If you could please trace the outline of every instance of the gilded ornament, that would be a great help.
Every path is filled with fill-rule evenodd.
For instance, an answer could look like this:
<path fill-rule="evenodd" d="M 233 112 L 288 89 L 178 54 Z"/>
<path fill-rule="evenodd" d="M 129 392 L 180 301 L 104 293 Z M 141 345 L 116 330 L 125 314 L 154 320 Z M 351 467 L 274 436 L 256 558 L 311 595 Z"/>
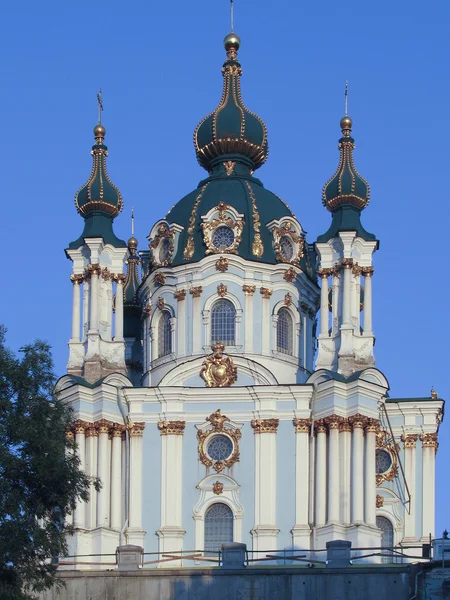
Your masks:
<path fill-rule="evenodd" d="M 391 481 L 398 476 L 398 446 L 395 442 L 389 435 L 387 431 L 383 429 L 378 429 L 376 436 L 376 449 L 383 450 L 389 453 L 391 460 L 391 465 L 387 471 L 383 473 L 376 473 L 376 484 L 379 485 L 384 481 Z"/>
<path fill-rule="evenodd" d="M 327 432 L 327 428 L 324 419 L 317 419 L 314 423 L 314 428 L 315 434 L 323 433 L 326 434 Z"/>
<path fill-rule="evenodd" d="M 227 286 L 222 283 L 217 286 L 217 292 L 220 297 L 224 297 L 227 293 Z"/>
<path fill-rule="evenodd" d="M 189 221 L 189 225 L 187 230 L 188 236 L 187 242 L 184 250 L 183 255 L 184 259 L 187 260 L 191 259 L 194 253 L 194 242 L 193 237 L 195 230 L 195 225 L 197 209 L 201 199 L 206 189 L 209 184 L 205 184 L 202 188 L 194 203 L 193 207 Z"/>
<path fill-rule="evenodd" d="M 244 294 L 252 297 L 256 289 L 256 286 L 254 285 L 243 285 L 242 289 L 243 289 Z"/>
<path fill-rule="evenodd" d="M 161 436 L 168 435 L 183 435 L 185 428 L 186 422 L 179 420 L 173 421 L 158 421 L 158 427 Z"/>
<path fill-rule="evenodd" d="M 164 285 L 166 281 L 166 276 L 165 274 L 161 272 L 157 272 L 155 275 L 155 282 L 160 285 Z"/>
<path fill-rule="evenodd" d="M 377 495 L 376 498 L 376 506 L 377 508 L 381 508 L 384 504 L 384 497 L 380 495 Z"/>
<path fill-rule="evenodd" d="M 71 426 L 72 430 L 75 434 L 84 434 L 86 429 L 89 427 L 90 423 L 87 422 L 82 420 L 77 420 L 73 422 Z"/>
<path fill-rule="evenodd" d="M 71 274 L 70 277 L 71 280 L 74 285 L 78 285 L 84 282 L 84 275 L 82 274 Z"/>
<path fill-rule="evenodd" d="M 254 434 L 271 433 L 276 433 L 279 425 L 279 419 L 275 418 L 270 418 L 268 419 L 254 419 L 251 421 L 251 425 L 254 430 Z"/>
<path fill-rule="evenodd" d="M 122 424 L 117 423 L 113 423 L 111 428 L 110 429 L 109 434 L 109 438 L 111 439 L 115 437 L 122 437 L 122 435 L 126 429 L 126 426 Z"/>
<path fill-rule="evenodd" d="M 87 267 L 87 271 L 90 277 L 93 274 L 97 275 L 101 272 L 101 268 L 99 264 L 89 264 Z"/>
<path fill-rule="evenodd" d="M 212 353 L 204 361 L 199 375 L 204 379 L 207 387 L 228 387 L 237 381 L 237 367 L 235 367 L 231 357 L 222 355 L 225 348 L 224 344 L 218 342 L 212 346 Z"/>
<path fill-rule="evenodd" d="M 97 427 L 96 429 L 95 423 L 89 423 L 87 428 L 86 429 L 85 434 L 86 438 L 91 437 L 98 437 L 99 433 Z"/>
<path fill-rule="evenodd" d="M 66 431 L 66 438 L 69 440 L 73 440 L 75 436 L 74 435 L 73 431 L 71 431 L 70 429 Z"/>
<path fill-rule="evenodd" d="M 254 235 L 254 239 L 252 245 L 252 254 L 260 258 L 264 251 L 264 247 L 262 243 L 260 232 L 261 223 L 260 222 L 260 217 L 257 208 L 256 203 L 256 199 L 252 188 L 249 182 L 245 181 L 249 194 L 252 204 L 252 212 Z"/>
<path fill-rule="evenodd" d="M 368 417 L 358 413 L 354 415 L 353 415 L 348 418 L 350 424 L 352 425 L 353 429 L 359 428 L 364 429 L 366 426 L 368 422 Z"/>
<path fill-rule="evenodd" d="M 210 415 L 206 420 L 209 424 L 207 429 L 199 429 L 197 433 L 199 460 L 207 467 L 213 467 L 217 472 L 221 472 L 226 467 L 230 468 L 235 462 L 239 461 L 239 441 L 242 435 L 240 430 L 234 426 L 226 415 L 222 415 L 219 409 Z M 224 434 L 230 438 L 233 443 L 233 452 L 226 460 L 220 461 L 213 460 L 207 453 L 207 443 L 213 434 Z"/>
<path fill-rule="evenodd" d="M 332 273 L 334 277 L 338 277 L 340 276 L 341 266 L 337 263 L 336 262 L 334 266 L 332 269 Z"/>
<path fill-rule="evenodd" d="M 318 276 L 322 278 L 323 279 L 328 278 L 332 273 L 333 275 L 333 268 L 319 268 L 317 272 Z"/>
<path fill-rule="evenodd" d="M 260 292 L 264 299 L 270 299 L 270 298 L 272 294 L 272 290 L 268 288 L 262 287 L 260 288 Z"/>
<path fill-rule="evenodd" d="M 124 274 L 115 274 L 114 273 L 113 278 L 117 285 L 118 284 L 123 284 L 126 280 L 126 275 Z"/>
<path fill-rule="evenodd" d="M 438 394 L 434 389 L 433 387 L 431 390 L 431 397 L 433 400 L 437 400 L 438 398 Z"/>
<path fill-rule="evenodd" d="M 284 273 L 284 276 L 283 276 L 285 280 L 286 281 L 290 283 L 294 281 L 296 277 L 296 273 L 292 266 Z"/>
<path fill-rule="evenodd" d="M 333 414 L 325 418 L 324 417 L 324 422 L 327 426 L 329 431 L 330 430 L 338 430 L 340 429 L 340 425 L 343 419 L 340 415 Z"/>
<path fill-rule="evenodd" d="M 201 224 L 205 243 L 207 247 L 205 254 L 230 253 L 237 254 L 237 250 L 240 243 L 244 226 L 244 220 L 240 219 L 236 220 L 228 214 L 230 206 L 224 202 L 220 202 L 215 209 L 215 218 Z M 234 237 L 232 244 L 228 247 L 224 248 L 219 248 L 214 245 L 213 240 L 215 231 L 220 227 L 227 227 L 233 231 Z"/>
<path fill-rule="evenodd" d="M 160 297 L 159 297 L 157 301 L 157 305 L 159 309 L 163 310 L 165 305 L 165 303 L 164 298 Z"/>
<path fill-rule="evenodd" d="M 284 298 L 284 304 L 287 306 L 291 306 L 292 304 L 292 296 L 288 293 L 287 292 Z"/>
<path fill-rule="evenodd" d="M 310 419 L 298 418 L 294 418 L 293 421 L 293 425 L 294 423 L 296 433 L 308 433 L 310 432 L 312 420 Z"/>
<path fill-rule="evenodd" d="M 229 262 L 230 261 L 226 258 L 224 257 L 220 257 L 216 262 L 215 266 L 216 270 L 222 272 L 222 273 L 228 270 Z"/>
<path fill-rule="evenodd" d="M 370 277 L 373 275 L 374 271 L 374 267 L 370 266 L 366 267 L 362 267 L 361 270 L 362 274 L 366 277 Z"/>
<path fill-rule="evenodd" d="M 143 431 L 145 427 L 145 423 L 141 422 L 135 422 L 137 423 L 130 422 L 127 426 L 127 428 L 131 437 L 142 437 L 143 435 Z"/>
<path fill-rule="evenodd" d="M 370 418 L 368 418 L 365 428 L 366 433 L 377 433 L 380 429 L 380 421 L 376 419 Z"/>
<path fill-rule="evenodd" d="M 422 442 L 422 447 L 425 448 L 429 447 L 434 448 L 436 453 L 439 445 L 437 439 L 437 433 L 428 433 L 426 434 L 422 434 L 420 435 L 420 439 Z"/>
<path fill-rule="evenodd" d="M 101 270 L 101 275 L 103 280 L 106 281 L 113 280 L 114 278 L 114 274 L 109 271 L 107 267 L 106 267 Z"/>
<path fill-rule="evenodd" d="M 105 419 L 101 419 L 101 420 L 95 422 L 94 424 L 99 434 L 105 434 L 103 433 L 109 434 L 110 429 L 112 428 L 114 424 L 110 421 Z"/>
<path fill-rule="evenodd" d="M 401 436 L 401 440 L 404 444 L 404 448 L 414 448 L 416 447 L 416 443 L 419 438 L 419 434 L 404 434 Z"/>
<path fill-rule="evenodd" d="M 291 263 L 298 265 L 305 252 L 305 243 L 304 238 L 297 232 L 293 222 L 288 221 L 273 230 L 274 245 L 274 249 L 277 261 L 285 263 Z M 286 258 L 283 254 L 281 246 L 281 237 L 286 237 L 290 239 L 295 249 L 294 256 L 290 259 Z"/>
<path fill-rule="evenodd" d="M 354 264 L 352 270 L 353 275 L 356 276 L 360 276 L 362 272 L 362 267 L 359 266 L 357 262 L 355 263 Z"/>
<path fill-rule="evenodd" d="M 232 175 L 236 164 L 237 163 L 230 160 L 223 163 L 224 169 L 225 167 L 226 175 L 228 176 Z"/>
<path fill-rule="evenodd" d="M 197 298 L 201 296 L 203 290 L 202 286 L 198 286 L 194 287 L 191 287 L 189 291 L 193 298 Z"/>
<path fill-rule="evenodd" d="M 150 301 L 149 301 L 144 305 L 143 310 L 143 317 L 146 318 L 150 317 L 151 313 L 151 310 L 152 306 Z"/>
<path fill-rule="evenodd" d="M 343 418 L 339 426 L 339 430 L 341 433 L 344 432 L 352 432 L 352 427 L 350 423 L 349 422 L 348 418 Z"/>
<path fill-rule="evenodd" d="M 184 301 L 186 297 L 186 290 L 184 289 L 180 289 L 182 290 L 179 290 L 174 293 L 174 297 L 179 301 Z"/>
<path fill-rule="evenodd" d="M 220 495 L 222 494 L 224 489 L 224 485 L 222 482 L 218 481 L 217 481 L 213 484 L 212 489 L 214 494 L 216 495 Z"/>
<path fill-rule="evenodd" d="M 341 266 L 345 269 L 352 269 L 353 265 L 353 259 L 351 258 L 343 258 L 341 262 Z"/>

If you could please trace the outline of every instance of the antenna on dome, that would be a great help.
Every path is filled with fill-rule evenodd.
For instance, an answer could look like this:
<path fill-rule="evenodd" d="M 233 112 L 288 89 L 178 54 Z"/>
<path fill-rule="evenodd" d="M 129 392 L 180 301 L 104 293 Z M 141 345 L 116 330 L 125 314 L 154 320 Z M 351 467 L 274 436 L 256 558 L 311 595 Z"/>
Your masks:
<path fill-rule="evenodd" d="M 234 33 L 234 0 L 230 0 L 230 32 L 233 33 Z"/>
<path fill-rule="evenodd" d="M 102 91 L 100 87 L 98 94 L 97 92 L 98 111 L 98 123 L 101 124 L 101 114 L 103 110 L 102 93 Z"/>
<path fill-rule="evenodd" d="M 134 236 L 134 230 L 135 232 L 134 225 L 134 207 L 132 207 L 131 216 L 131 232 L 133 238 Z"/>
<path fill-rule="evenodd" d="M 345 84 L 345 116 L 348 116 L 348 79 Z"/>

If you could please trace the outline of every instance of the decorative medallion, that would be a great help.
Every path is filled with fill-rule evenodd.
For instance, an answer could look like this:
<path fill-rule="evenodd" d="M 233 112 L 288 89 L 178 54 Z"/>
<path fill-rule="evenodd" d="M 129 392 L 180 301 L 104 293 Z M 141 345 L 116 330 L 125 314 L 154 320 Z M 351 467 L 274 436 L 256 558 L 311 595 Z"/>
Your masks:
<path fill-rule="evenodd" d="M 276 258 L 279 262 L 290 263 L 298 265 L 305 252 L 305 242 L 303 236 L 297 232 L 294 223 L 287 221 L 281 225 L 273 229 L 274 247 Z"/>
<path fill-rule="evenodd" d="M 230 468 L 235 462 L 239 461 L 239 441 L 242 435 L 240 430 L 226 415 L 222 415 L 219 408 L 216 412 L 211 414 L 203 425 L 197 427 L 198 452 L 200 461 L 207 467 L 213 467 L 217 472 L 221 472 L 225 467 Z M 218 493 L 222 493 L 223 489 Z"/>
<path fill-rule="evenodd" d="M 194 240 L 193 236 L 195 231 L 195 225 L 196 217 L 198 206 L 203 195 L 209 183 L 206 183 L 201 190 L 194 203 L 193 207 L 189 221 L 189 225 L 187 230 L 188 236 L 185 248 L 183 254 L 184 259 L 187 260 L 191 259 L 194 253 Z"/>
<path fill-rule="evenodd" d="M 166 266 L 171 262 L 174 250 L 174 239 L 175 235 L 173 230 L 172 232 L 166 223 L 161 223 L 158 228 L 156 236 L 150 241 L 149 246 L 151 252 L 153 265 Z"/>
<path fill-rule="evenodd" d="M 223 272 L 227 271 L 229 266 L 229 262 L 227 258 L 223 257 L 220 257 L 216 262 L 215 267 L 217 271 Z"/>
<path fill-rule="evenodd" d="M 222 355 L 225 347 L 224 344 L 218 342 L 212 346 L 212 353 L 204 361 L 199 375 L 205 380 L 207 387 L 228 387 L 237 381 L 237 369 L 234 365 L 232 358 Z"/>
<path fill-rule="evenodd" d="M 391 438 L 386 430 L 378 429 L 376 436 L 376 484 L 379 485 L 384 481 L 391 481 L 398 476 L 398 447 L 394 440 Z"/>
<path fill-rule="evenodd" d="M 219 284 L 217 288 L 217 292 L 220 297 L 224 297 L 227 293 L 227 286 L 222 283 L 220 284 Z"/>
<path fill-rule="evenodd" d="M 236 164 L 236 162 L 231 161 L 227 161 L 223 163 L 224 169 L 225 167 L 226 175 L 228 176 L 232 175 Z"/>
<path fill-rule="evenodd" d="M 249 182 L 245 181 L 249 194 L 252 204 L 252 212 L 254 235 L 254 240 L 252 244 L 252 254 L 260 258 L 264 251 L 264 247 L 262 243 L 260 232 L 261 223 L 260 222 L 260 217 L 257 209 L 255 196 L 252 188 Z"/>
<path fill-rule="evenodd" d="M 215 495 L 219 495 L 223 493 L 224 485 L 222 482 L 218 481 L 217 481 L 213 484 L 212 488 L 213 492 Z"/>
<path fill-rule="evenodd" d="M 201 224 L 203 231 L 204 241 L 207 247 L 205 254 L 220 253 L 237 253 L 237 249 L 240 243 L 244 226 L 244 222 L 243 218 L 234 218 L 231 214 L 230 206 L 223 202 L 220 202 L 213 212 L 215 217 Z"/>
<path fill-rule="evenodd" d="M 166 281 L 166 277 L 164 273 L 160 272 L 157 272 L 155 276 L 155 282 L 160 285 L 164 285 Z"/>

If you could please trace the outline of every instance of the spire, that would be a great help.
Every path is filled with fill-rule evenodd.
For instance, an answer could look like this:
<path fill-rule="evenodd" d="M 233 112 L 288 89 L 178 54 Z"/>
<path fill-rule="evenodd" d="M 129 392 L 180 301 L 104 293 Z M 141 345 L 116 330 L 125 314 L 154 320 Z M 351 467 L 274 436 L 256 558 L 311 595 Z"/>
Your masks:
<path fill-rule="evenodd" d="M 266 161 L 268 153 L 267 132 L 265 124 L 258 116 L 247 109 L 241 97 L 240 78 L 242 74 L 241 66 L 237 58 L 237 53 L 240 46 L 240 39 L 235 33 L 230 33 L 225 37 L 224 44 L 227 56 L 222 69 L 224 79 L 222 97 L 218 107 L 200 122 L 194 132 L 194 143 L 198 161 L 209 172 L 218 162 L 222 163 L 224 159 L 239 160 L 247 164 L 249 168 L 253 170 L 258 168 Z"/>
<path fill-rule="evenodd" d="M 83 244 L 84 238 L 102 237 L 105 243 L 109 243 L 116 247 L 123 247 L 127 244 L 123 241 L 118 239 L 113 232 L 112 225 L 113 219 L 122 211 L 123 201 L 119 189 L 112 183 L 107 172 L 106 159 L 108 155 L 108 149 L 104 142 L 106 131 L 105 127 L 100 122 L 103 109 L 101 90 L 97 95 L 99 115 L 99 122 L 93 129 L 95 140 L 91 153 L 93 160 L 92 168 L 88 181 L 76 192 L 74 201 L 78 212 L 85 220 L 85 226 L 82 236 L 76 241 L 71 243 L 68 247 L 78 247 Z"/>
<path fill-rule="evenodd" d="M 141 308 L 137 296 L 137 292 L 140 285 L 139 269 L 140 259 L 137 253 L 138 241 L 134 236 L 134 208 L 132 209 L 131 226 L 132 234 L 127 243 L 129 255 L 126 261 L 127 269 L 126 278 L 123 291 L 124 297 L 124 338 L 133 337 L 139 338 L 141 325 L 140 319 L 141 313 Z"/>

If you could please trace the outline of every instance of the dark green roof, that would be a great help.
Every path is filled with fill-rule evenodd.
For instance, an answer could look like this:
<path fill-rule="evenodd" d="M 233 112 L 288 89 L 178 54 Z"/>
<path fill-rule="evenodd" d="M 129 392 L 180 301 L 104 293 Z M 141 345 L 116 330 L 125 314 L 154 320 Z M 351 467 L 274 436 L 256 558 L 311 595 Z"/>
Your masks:
<path fill-rule="evenodd" d="M 84 238 L 103 238 L 105 244 L 110 244 L 114 247 L 118 248 L 127 246 L 126 241 L 117 238 L 113 230 L 113 218 L 101 212 L 91 212 L 85 219 L 84 228 L 82 233 L 78 239 L 69 244 L 69 248 L 78 248 L 84 244 Z"/>
<path fill-rule="evenodd" d="M 445 401 L 444 400 L 440 398 L 423 397 L 419 397 L 417 398 L 387 398 L 385 402 L 392 403 L 417 402 L 441 401 Z"/>
<path fill-rule="evenodd" d="M 357 231 L 357 236 L 367 241 L 376 241 L 376 236 L 375 235 L 366 231 L 363 226 L 360 219 L 361 211 L 352 205 L 341 205 L 337 210 L 332 213 L 332 221 L 330 227 L 327 232 L 321 235 L 317 238 L 317 242 L 321 243 L 326 242 L 331 239 L 337 237 L 340 231 Z"/>

